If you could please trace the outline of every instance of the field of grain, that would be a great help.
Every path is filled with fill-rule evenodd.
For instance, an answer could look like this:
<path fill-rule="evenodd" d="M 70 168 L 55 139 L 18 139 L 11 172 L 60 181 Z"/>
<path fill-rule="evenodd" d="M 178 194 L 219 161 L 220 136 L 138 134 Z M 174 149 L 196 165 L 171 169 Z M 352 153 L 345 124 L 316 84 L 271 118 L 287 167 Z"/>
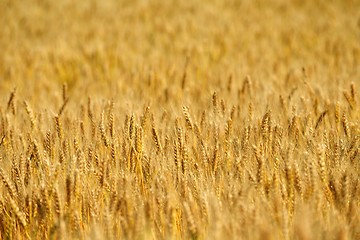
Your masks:
<path fill-rule="evenodd" d="M 360 2 L 356 0 L 210 0 L 131 0 L 83 1 L 61 0 L 0 0 L 0 239 L 305 239 L 360 239 L 360 92 Z"/>

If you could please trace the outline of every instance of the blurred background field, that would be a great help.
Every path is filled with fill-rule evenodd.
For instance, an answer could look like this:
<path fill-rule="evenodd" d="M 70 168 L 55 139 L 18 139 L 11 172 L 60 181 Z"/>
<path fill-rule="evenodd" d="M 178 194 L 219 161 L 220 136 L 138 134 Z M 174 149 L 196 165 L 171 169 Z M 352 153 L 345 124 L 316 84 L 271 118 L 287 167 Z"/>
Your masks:
<path fill-rule="evenodd" d="M 9 92 L 15 85 L 25 97 L 50 99 L 60 83 L 67 82 L 71 89 L 82 89 L 77 94 L 108 93 L 112 96 L 121 96 L 130 101 L 140 96 L 146 99 L 146 94 L 137 95 L 137 85 L 142 85 L 148 80 L 148 76 L 155 72 L 158 78 L 152 97 L 160 97 L 165 89 L 181 83 L 182 76 L 187 62 L 188 91 L 193 92 L 197 85 L 208 94 L 196 94 L 197 98 L 209 94 L 214 90 L 225 88 L 227 75 L 233 74 L 235 86 L 240 85 L 246 75 L 251 75 L 264 91 L 260 94 L 263 99 L 269 91 L 274 92 L 284 87 L 291 89 L 300 83 L 298 72 L 304 67 L 314 75 L 311 79 L 317 87 L 327 87 L 322 92 L 328 95 L 352 81 L 359 81 L 360 37 L 360 3 L 354 0 L 334 1 L 284 1 L 280 0 L 262 1 L 213 0 L 209 1 L 105 1 L 51 1 L 43 0 L 15 1 L 3 0 L 0 4 L 0 41 L 2 52 L 0 60 L 1 91 Z M 103 91 L 95 91 L 100 85 Z"/>

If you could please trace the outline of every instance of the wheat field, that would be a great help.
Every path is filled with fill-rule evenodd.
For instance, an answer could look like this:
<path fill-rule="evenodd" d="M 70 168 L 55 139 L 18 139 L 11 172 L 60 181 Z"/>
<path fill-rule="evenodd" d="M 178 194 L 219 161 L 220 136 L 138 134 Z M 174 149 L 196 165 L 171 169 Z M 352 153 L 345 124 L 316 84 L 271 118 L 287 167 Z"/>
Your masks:
<path fill-rule="evenodd" d="M 0 0 L 0 239 L 300 239 L 360 239 L 360 95 L 357 90 L 360 86 L 360 2 L 356 0 L 198 0 L 191 1 L 169 0 L 73 1 L 69 0 Z"/>

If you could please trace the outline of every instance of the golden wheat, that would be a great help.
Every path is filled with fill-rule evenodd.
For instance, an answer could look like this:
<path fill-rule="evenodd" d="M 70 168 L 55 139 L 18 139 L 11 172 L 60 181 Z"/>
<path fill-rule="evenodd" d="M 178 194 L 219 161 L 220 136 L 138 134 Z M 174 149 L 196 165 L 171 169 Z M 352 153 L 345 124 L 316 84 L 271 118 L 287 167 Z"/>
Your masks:
<path fill-rule="evenodd" d="M 76 1 L 2 0 L 0 4 L 0 44 L 2 48 L 0 59 L 0 227 L 0 239 L 292 239 L 360 239 L 360 161 L 359 95 L 357 91 L 360 82 L 359 3 L 353 0 L 335 1 L 315 0 L 295 1 L 277 0 L 233 1 L 229 0 L 161 1 Z"/>

